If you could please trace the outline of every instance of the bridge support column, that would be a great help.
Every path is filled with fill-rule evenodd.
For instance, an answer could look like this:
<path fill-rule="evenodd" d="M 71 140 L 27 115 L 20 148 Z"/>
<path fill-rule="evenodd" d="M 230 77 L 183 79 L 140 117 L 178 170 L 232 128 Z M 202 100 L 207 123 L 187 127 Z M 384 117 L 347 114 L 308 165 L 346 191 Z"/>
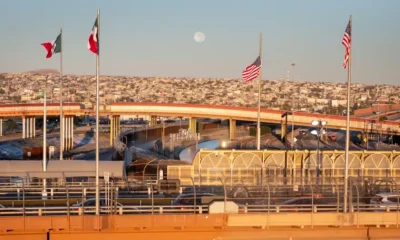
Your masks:
<path fill-rule="evenodd" d="M 114 125 L 114 120 L 113 116 L 110 116 L 110 146 L 113 146 L 114 140 L 114 128 L 113 123 Z"/>
<path fill-rule="evenodd" d="M 114 145 L 114 141 L 116 137 L 120 134 L 120 116 L 118 115 L 112 115 L 110 119 L 110 146 L 112 146 Z"/>
<path fill-rule="evenodd" d="M 69 131 L 70 133 L 69 126 L 70 128 L 69 118 L 67 115 L 65 118 L 65 124 L 66 122 L 65 127 L 66 134 L 65 143 L 65 150 L 67 151 L 71 150 L 69 148 L 69 138 L 70 140 Z"/>
<path fill-rule="evenodd" d="M 36 136 L 35 127 L 35 117 L 22 117 L 23 125 L 22 137 L 23 139 L 28 138 L 33 138 Z"/>
<path fill-rule="evenodd" d="M 26 137 L 26 119 L 24 115 L 22 118 L 22 138 L 25 139 Z"/>
<path fill-rule="evenodd" d="M 72 116 L 64 116 L 63 119 L 63 124 L 64 126 L 62 130 L 63 130 L 64 142 L 64 149 L 65 151 L 69 151 L 73 149 L 73 133 L 74 123 L 73 121 L 74 117 Z"/>
<path fill-rule="evenodd" d="M 36 117 L 33 117 L 33 138 L 36 138 Z"/>
<path fill-rule="evenodd" d="M 27 117 L 26 120 L 26 138 L 30 138 L 30 117 Z"/>
<path fill-rule="evenodd" d="M 154 126 L 157 125 L 157 116 L 152 116 L 154 115 L 150 116 L 150 120 L 149 124 L 150 126 Z"/>
<path fill-rule="evenodd" d="M 284 119 L 281 123 L 281 140 L 283 140 L 286 135 L 287 129 L 287 118 L 286 121 Z M 285 142 L 286 144 L 286 141 Z"/>
<path fill-rule="evenodd" d="M 0 136 L 3 136 L 3 120 L 4 119 L 0 118 Z"/>
<path fill-rule="evenodd" d="M 190 128 L 192 133 L 195 134 L 197 134 L 197 118 L 193 117 L 190 117 L 189 122 L 189 128 Z"/>
<path fill-rule="evenodd" d="M 229 133 L 230 139 L 231 141 L 235 139 L 236 137 L 236 120 L 232 119 L 230 119 L 229 122 Z"/>
<path fill-rule="evenodd" d="M 30 138 L 33 138 L 34 136 L 34 134 L 35 128 L 33 124 L 34 122 L 34 117 L 30 117 Z"/>

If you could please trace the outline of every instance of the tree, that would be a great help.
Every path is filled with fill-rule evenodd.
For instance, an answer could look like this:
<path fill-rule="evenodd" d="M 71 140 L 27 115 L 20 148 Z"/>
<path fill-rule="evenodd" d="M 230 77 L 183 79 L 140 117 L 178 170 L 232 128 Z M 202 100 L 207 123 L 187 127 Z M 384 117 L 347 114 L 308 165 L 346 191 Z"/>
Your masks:
<path fill-rule="evenodd" d="M 0 90 L 0 94 L 4 94 L 5 92 L 1 87 Z"/>

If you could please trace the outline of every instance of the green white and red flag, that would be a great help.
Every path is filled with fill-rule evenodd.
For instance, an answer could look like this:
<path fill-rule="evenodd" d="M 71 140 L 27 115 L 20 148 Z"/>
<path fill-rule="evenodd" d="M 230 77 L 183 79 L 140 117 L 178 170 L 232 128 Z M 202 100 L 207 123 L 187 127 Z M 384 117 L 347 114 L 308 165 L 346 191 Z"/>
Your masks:
<path fill-rule="evenodd" d="M 60 53 L 61 51 L 61 33 L 57 36 L 56 40 L 50 42 L 46 42 L 41 44 L 46 49 L 48 53 L 47 52 L 46 58 L 51 58 L 53 54 Z"/>
<path fill-rule="evenodd" d="M 97 54 L 99 54 L 98 34 L 98 20 L 96 17 L 96 20 L 93 26 L 92 31 L 90 34 L 88 41 L 88 49 L 94 53 Z"/>

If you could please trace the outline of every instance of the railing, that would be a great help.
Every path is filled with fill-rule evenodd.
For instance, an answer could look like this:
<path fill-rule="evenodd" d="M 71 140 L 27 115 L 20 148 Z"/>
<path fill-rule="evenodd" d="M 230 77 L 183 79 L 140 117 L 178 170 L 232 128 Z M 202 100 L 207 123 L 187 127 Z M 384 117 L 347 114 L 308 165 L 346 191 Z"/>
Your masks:
<path fill-rule="evenodd" d="M 159 206 L 104 206 L 100 207 L 100 215 L 106 215 L 111 214 L 115 215 L 144 214 L 210 214 L 209 209 L 209 205 L 200 205 L 196 206 L 190 205 L 179 206 L 175 205 L 163 205 Z M 341 213 L 343 209 L 342 205 L 331 204 L 315 205 L 300 204 L 298 205 L 270 205 L 269 207 L 265 205 L 238 205 L 238 214 L 267 213 L 272 213 L 276 214 L 283 213 L 299 213 L 303 212 L 314 213 L 322 213 L 333 212 Z M 0 216 L 43 216 L 66 215 L 76 215 L 80 216 L 85 215 L 91 215 L 95 214 L 95 208 L 92 206 L 76 207 L 78 206 L 70 206 L 44 207 L 18 207 L 0 208 Z M 349 213 L 372 212 L 394 212 L 399 214 L 399 209 L 395 206 L 382 206 L 371 204 L 361 204 L 350 208 Z"/>
<path fill-rule="evenodd" d="M 228 178 L 218 178 L 214 179 L 217 184 L 211 186 L 195 184 L 195 180 L 191 178 L 192 184 L 182 184 L 176 189 L 171 192 L 164 193 L 162 189 L 157 185 L 157 178 L 152 178 L 130 183 L 125 182 L 117 183 L 101 184 L 100 191 L 101 197 L 117 202 L 124 206 L 115 206 L 114 211 L 110 212 L 106 207 L 102 214 L 125 214 L 134 213 L 147 214 L 151 210 L 151 214 L 161 214 L 170 213 L 176 214 L 189 212 L 194 213 L 209 213 L 208 206 L 214 202 L 222 202 L 225 207 L 230 203 L 238 206 L 238 213 L 271 213 L 294 212 L 351 212 L 355 213 L 364 212 L 399 212 L 400 206 L 400 189 L 392 178 L 382 179 L 383 183 L 370 186 L 363 179 L 351 178 L 349 182 L 348 209 L 343 208 L 344 187 L 337 179 L 329 178 L 323 180 L 312 178 L 295 181 L 288 181 L 278 178 L 263 178 L 253 185 L 244 184 L 245 180 L 236 180 Z M 6 207 L 0 209 L 1 215 L 7 214 L 11 215 L 40 214 L 47 214 L 54 210 L 58 214 L 79 213 L 80 208 L 72 205 L 78 203 L 82 203 L 95 196 L 95 186 L 92 182 L 81 186 L 76 185 L 80 183 L 60 183 L 48 184 L 46 188 L 39 183 L 23 183 L 22 186 L 17 186 L 12 183 L 0 183 L 0 203 Z M 388 201 L 381 202 L 371 200 L 383 193 L 387 195 Z M 91 213 L 93 207 L 85 204 L 80 214 Z M 45 188 L 48 194 L 42 194 Z"/>

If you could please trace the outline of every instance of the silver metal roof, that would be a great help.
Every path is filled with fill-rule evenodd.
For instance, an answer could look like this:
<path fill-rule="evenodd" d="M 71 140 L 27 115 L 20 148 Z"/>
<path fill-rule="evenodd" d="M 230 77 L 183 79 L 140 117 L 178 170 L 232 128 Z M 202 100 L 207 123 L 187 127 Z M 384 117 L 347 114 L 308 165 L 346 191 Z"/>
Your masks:
<path fill-rule="evenodd" d="M 5 161 L 0 161 L 0 177 L 5 176 L 26 177 L 49 178 L 76 177 L 95 177 L 95 161 L 79 160 L 68 160 L 60 161 L 56 160 L 48 161 L 46 173 L 42 171 L 42 161 L 32 161 L 10 160 Z M 123 178 L 126 176 L 125 171 L 125 166 L 123 161 L 99 161 L 99 176 L 103 177 L 105 172 L 109 172 L 110 177 Z"/>

